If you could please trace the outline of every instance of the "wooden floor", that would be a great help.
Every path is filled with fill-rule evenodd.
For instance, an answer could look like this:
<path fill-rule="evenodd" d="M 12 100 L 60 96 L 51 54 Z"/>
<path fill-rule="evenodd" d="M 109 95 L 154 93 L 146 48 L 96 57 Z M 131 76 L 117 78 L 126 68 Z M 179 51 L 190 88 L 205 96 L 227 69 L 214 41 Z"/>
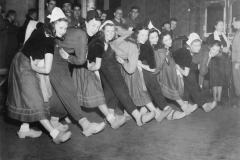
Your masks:
<path fill-rule="evenodd" d="M 228 105 L 223 106 L 217 106 L 211 113 L 206 113 L 200 108 L 192 114 L 183 119 L 171 121 L 165 120 L 160 124 L 153 121 L 139 128 L 132 119 L 119 129 L 113 130 L 108 124 L 103 132 L 86 138 L 81 133 L 81 129 L 76 124 L 70 124 L 70 130 L 73 134 L 71 139 L 64 144 L 56 145 L 52 142 L 50 136 L 45 132 L 38 139 L 19 139 L 16 134 L 19 128 L 19 123 L 6 117 L 6 113 L 2 105 L 0 120 L 0 159 L 3 160 L 240 160 L 240 108 L 235 108 Z M 94 112 L 86 115 L 92 121 L 100 122 L 104 120 Z M 37 124 L 33 124 L 33 128 L 41 130 Z"/>

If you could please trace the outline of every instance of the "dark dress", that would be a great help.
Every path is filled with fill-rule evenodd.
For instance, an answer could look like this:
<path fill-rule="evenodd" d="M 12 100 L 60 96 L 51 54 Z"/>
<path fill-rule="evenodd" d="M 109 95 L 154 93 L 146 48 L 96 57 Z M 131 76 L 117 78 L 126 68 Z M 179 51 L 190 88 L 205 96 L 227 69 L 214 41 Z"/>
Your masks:
<path fill-rule="evenodd" d="M 209 67 L 209 75 L 206 75 L 206 79 L 209 80 L 210 83 L 209 83 L 211 87 L 218 86 L 228 86 L 230 85 L 231 71 L 231 65 L 230 60 L 228 56 L 228 53 L 220 52 L 220 53 L 211 59 Z M 220 39 L 223 46 L 223 47 L 227 47 L 227 44 L 225 40 L 222 35 L 219 35 Z M 207 41 L 210 45 L 213 40 L 214 42 L 214 36 L 212 33 L 211 36 L 210 34 Z"/>
<path fill-rule="evenodd" d="M 199 64 L 196 64 L 192 63 L 192 56 L 189 50 L 185 47 L 183 47 L 173 52 L 173 57 L 175 61 L 180 67 L 185 68 L 185 67 L 190 68 L 190 70 L 188 76 L 184 76 L 184 91 L 183 100 L 188 101 L 192 100 L 190 98 L 192 97 L 194 101 L 199 105 L 197 106 L 202 106 L 206 103 L 209 102 L 204 95 L 201 94 L 200 87 L 198 83 L 199 74 L 198 65 Z"/>
<path fill-rule="evenodd" d="M 10 69 L 8 81 L 8 96 L 7 100 L 8 112 L 9 117 L 25 122 L 32 122 L 50 118 L 49 117 L 49 104 L 44 102 L 43 94 L 42 94 L 37 73 L 31 68 L 30 59 L 29 57 L 32 56 L 33 59 L 44 59 L 46 53 L 54 54 L 54 38 L 50 37 L 46 37 L 44 29 L 40 28 L 32 33 L 31 37 L 27 41 L 24 46 L 21 52 L 18 52 L 14 58 Z"/>
<path fill-rule="evenodd" d="M 176 66 L 174 59 L 173 59 L 171 54 L 168 49 L 163 48 L 156 51 L 155 52 L 156 56 L 159 56 L 161 60 L 162 61 L 156 63 L 160 63 L 160 68 L 161 66 L 160 72 L 161 73 L 157 74 L 158 81 L 162 89 L 162 92 L 165 97 L 170 99 L 173 100 L 178 100 L 182 99 L 183 91 L 183 84 L 180 77 L 177 75 Z"/>
<path fill-rule="evenodd" d="M 77 89 L 78 100 L 79 100 L 81 106 L 83 106 L 89 108 L 97 107 L 101 105 L 106 104 L 102 87 L 100 79 L 99 72 L 97 71 L 91 71 L 85 68 L 88 68 L 86 67 L 82 67 L 80 68 L 75 68 L 72 76 L 75 86 Z M 104 43 L 102 39 L 100 38 L 95 38 L 95 39 L 91 41 L 88 45 L 88 56 L 87 58 L 91 64 L 91 62 L 96 62 L 96 58 L 101 58 L 102 60 L 102 56 L 104 52 Z"/>

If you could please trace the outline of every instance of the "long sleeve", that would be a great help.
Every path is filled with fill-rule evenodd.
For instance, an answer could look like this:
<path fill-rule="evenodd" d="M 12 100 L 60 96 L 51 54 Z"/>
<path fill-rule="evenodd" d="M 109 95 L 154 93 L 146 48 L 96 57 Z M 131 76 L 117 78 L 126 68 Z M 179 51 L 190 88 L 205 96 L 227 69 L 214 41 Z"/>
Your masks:
<path fill-rule="evenodd" d="M 232 61 L 235 62 L 233 61 L 240 63 L 240 30 L 238 31 L 237 31 L 236 35 L 235 35 L 232 47 Z"/>
<path fill-rule="evenodd" d="M 77 65 L 81 65 L 85 63 L 86 59 L 87 49 L 87 42 L 88 38 L 86 33 L 84 30 L 73 28 L 69 28 L 67 31 L 66 36 L 64 41 L 57 41 L 57 46 L 58 44 L 60 48 L 61 46 L 66 52 L 71 53 L 75 52 L 75 55 L 69 55 L 68 60 L 69 63 Z"/>
<path fill-rule="evenodd" d="M 2 16 L 0 15 L 1 16 L 0 19 L 0 31 L 4 30 L 8 27 L 7 26 Z"/>
<path fill-rule="evenodd" d="M 209 55 L 206 51 L 205 53 L 203 53 L 202 59 L 200 61 L 200 74 L 202 77 L 206 75 L 208 73 L 208 69 L 207 62 L 208 64 Z"/>
<path fill-rule="evenodd" d="M 130 74 L 134 73 L 137 67 L 137 64 L 139 56 L 139 52 L 136 44 L 131 43 L 124 40 L 120 41 L 114 41 L 111 45 L 112 49 L 115 51 L 118 56 L 125 60 L 125 62 L 123 64 L 124 69 Z"/>

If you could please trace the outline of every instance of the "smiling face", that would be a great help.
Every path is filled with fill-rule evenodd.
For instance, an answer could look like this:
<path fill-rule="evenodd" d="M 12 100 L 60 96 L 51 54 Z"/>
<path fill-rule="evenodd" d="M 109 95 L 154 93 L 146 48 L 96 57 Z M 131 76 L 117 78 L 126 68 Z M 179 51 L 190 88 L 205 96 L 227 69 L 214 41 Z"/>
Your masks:
<path fill-rule="evenodd" d="M 215 45 L 211 47 L 210 50 L 210 54 L 213 55 L 217 55 L 220 51 L 221 47 L 220 49 L 220 46 L 217 46 Z"/>
<path fill-rule="evenodd" d="M 172 30 L 171 29 L 171 27 L 169 23 L 165 23 L 167 24 L 164 24 L 163 29 L 167 30 L 168 31 Z"/>
<path fill-rule="evenodd" d="M 201 43 L 202 45 L 201 41 L 193 41 L 191 45 L 190 46 L 191 51 L 194 53 L 198 53 L 199 52 L 201 48 Z"/>
<path fill-rule="evenodd" d="M 61 20 L 63 21 L 58 21 L 54 23 L 55 28 L 56 32 L 56 36 L 61 37 L 66 33 L 68 25 L 67 21 L 65 21 Z"/>
<path fill-rule="evenodd" d="M 172 46 L 172 39 L 170 35 L 168 34 L 164 36 L 162 42 L 164 46 L 168 48 Z"/>
<path fill-rule="evenodd" d="M 71 4 L 69 3 L 64 3 L 63 6 L 63 8 L 62 8 L 65 14 L 66 13 L 70 13 L 71 11 Z"/>
<path fill-rule="evenodd" d="M 73 13 L 74 17 L 79 17 L 81 13 L 81 11 L 80 7 L 77 6 L 73 8 Z"/>
<path fill-rule="evenodd" d="M 223 21 L 219 21 L 215 27 L 217 31 L 222 32 L 224 31 L 224 25 Z"/>
<path fill-rule="evenodd" d="M 149 38 L 149 42 L 150 40 L 151 45 L 156 45 L 158 43 L 159 37 L 158 33 L 156 32 L 152 32 L 154 33 L 150 33 Z"/>
<path fill-rule="evenodd" d="M 147 41 L 149 33 L 149 30 L 148 30 L 142 29 L 144 30 L 140 30 L 137 36 L 137 39 L 139 43 L 143 44 Z"/>
<path fill-rule="evenodd" d="M 113 26 L 105 26 L 104 29 L 104 34 L 106 41 L 108 41 L 112 40 L 115 34 L 115 27 Z"/>
<path fill-rule="evenodd" d="M 139 14 L 139 10 L 137 9 L 132 9 L 130 13 L 132 19 L 136 19 L 137 18 Z"/>
<path fill-rule="evenodd" d="M 91 36 L 92 36 L 97 33 L 101 24 L 101 22 L 97 20 L 93 19 L 88 22 L 84 22 L 86 23 L 86 27 L 88 35 Z"/>

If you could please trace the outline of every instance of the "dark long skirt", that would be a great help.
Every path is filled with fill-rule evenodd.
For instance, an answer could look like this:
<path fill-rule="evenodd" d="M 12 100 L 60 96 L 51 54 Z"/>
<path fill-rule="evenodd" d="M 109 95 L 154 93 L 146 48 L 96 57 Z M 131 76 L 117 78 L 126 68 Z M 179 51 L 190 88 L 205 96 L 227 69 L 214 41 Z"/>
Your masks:
<path fill-rule="evenodd" d="M 84 68 L 77 68 L 73 70 L 73 74 L 72 76 L 74 83 L 74 84 L 77 89 L 78 100 L 81 106 L 83 106 L 87 108 L 92 108 L 97 107 L 101 105 L 106 104 L 102 87 L 100 79 L 93 71 L 90 71 Z M 98 75 L 100 74 L 97 71 Z"/>
<path fill-rule="evenodd" d="M 138 68 L 136 70 L 133 74 L 128 74 L 123 68 L 121 64 L 120 68 L 121 72 L 126 83 L 128 87 L 130 96 L 132 97 L 133 101 L 136 106 L 144 106 L 152 101 L 151 100 L 151 99 L 144 82 L 143 75 L 141 78 L 140 72 Z"/>
<path fill-rule="evenodd" d="M 159 84 L 160 84 L 162 91 L 163 95 L 167 98 L 171 99 L 172 100 L 178 100 L 182 99 L 182 93 L 183 87 L 180 82 L 179 79 L 181 77 L 178 77 L 176 69 L 176 65 L 173 59 L 168 54 L 168 63 L 165 61 L 163 64 L 162 70 L 160 72 L 157 76 Z"/>
<path fill-rule="evenodd" d="M 210 62 L 210 68 L 209 66 L 210 72 L 210 85 L 211 87 L 218 86 L 228 86 L 230 85 L 231 71 L 231 65 L 230 61 L 225 53 L 224 53 L 219 57 L 213 57 Z"/>
<path fill-rule="evenodd" d="M 45 119 L 49 119 L 49 104 L 44 102 L 43 94 L 42 94 L 40 86 L 38 77 L 36 72 L 32 70 L 31 66 L 30 61 L 23 53 L 19 52 L 18 52 L 14 58 L 11 67 L 9 74 L 8 83 L 8 96 L 7 100 L 8 112 L 9 117 L 18 120 L 25 122 L 33 122 Z"/>

